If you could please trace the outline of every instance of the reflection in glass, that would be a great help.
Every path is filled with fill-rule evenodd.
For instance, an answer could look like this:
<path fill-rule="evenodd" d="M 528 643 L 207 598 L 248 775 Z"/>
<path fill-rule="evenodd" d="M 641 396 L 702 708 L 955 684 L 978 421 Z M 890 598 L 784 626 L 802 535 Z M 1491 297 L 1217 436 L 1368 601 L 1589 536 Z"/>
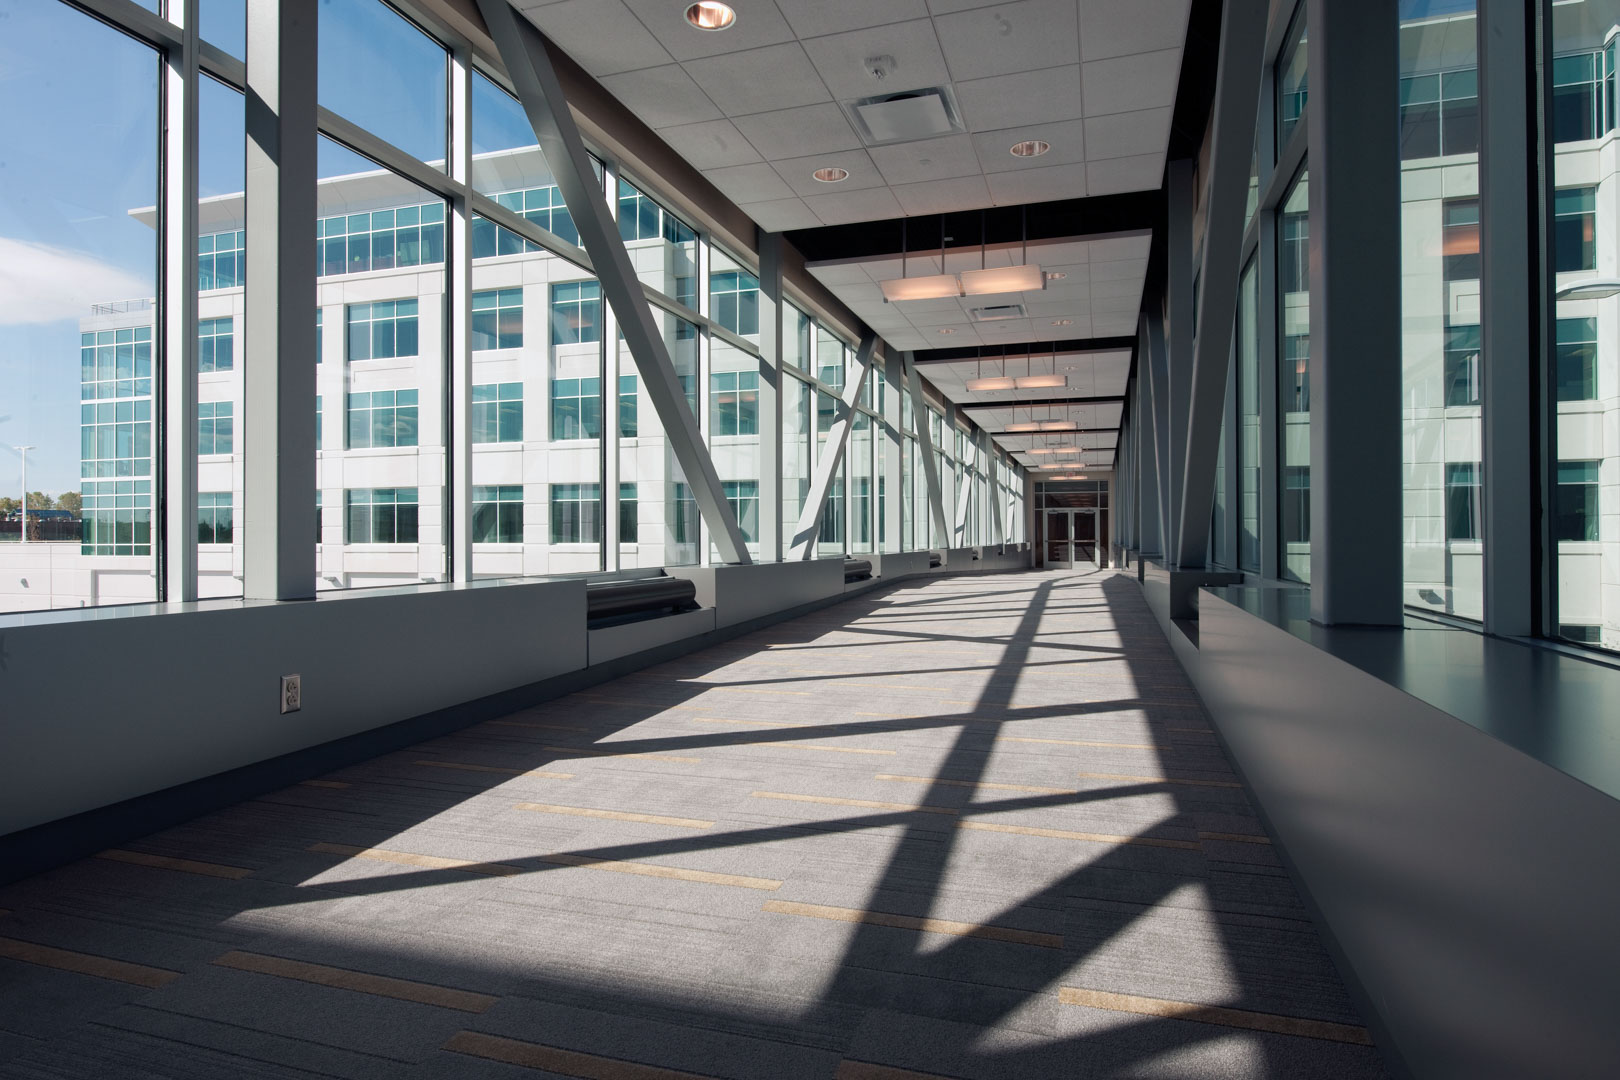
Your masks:
<path fill-rule="evenodd" d="M 1278 279 L 1279 301 L 1278 400 L 1281 472 L 1279 519 L 1281 575 L 1287 580 L 1310 581 L 1310 405 L 1309 208 L 1307 176 L 1303 171 L 1285 196 L 1278 223 Z"/>
<path fill-rule="evenodd" d="M 318 9 L 319 103 L 422 161 L 442 169 L 446 154 L 448 72 L 448 54 L 445 49 L 381 0 L 323 0 Z"/>
<path fill-rule="evenodd" d="M 1277 109 L 1277 154 L 1281 154 L 1304 113 L 1308 95 L 1306 18 L 1304 5 L 1301 4 L 1287 44 L 1276 65 Z"/>

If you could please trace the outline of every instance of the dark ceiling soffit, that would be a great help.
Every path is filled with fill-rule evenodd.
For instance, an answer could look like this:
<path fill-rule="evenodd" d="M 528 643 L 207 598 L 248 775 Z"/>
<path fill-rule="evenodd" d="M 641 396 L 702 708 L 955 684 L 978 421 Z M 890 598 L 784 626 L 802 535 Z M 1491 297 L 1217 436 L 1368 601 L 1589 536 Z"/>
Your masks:
<path fill-rule="evenodd" d="M 981 347 L 966 346 L 917 351 L 913 353 L 913 362 L 919 364 L 972 361 L 1022 360 L 1028 358 L 1041 359 L 1049 356 L 1054 350 L 1066 353 L 1129 350 L 1135 348 L 1136 340 L 1134 336 L 1102 338 L 1061 340 L 1054 342 L 1027 342 Z"/>
<path fill-rule="evenodd" d="M 943 237 L 947 250 L 974 248 L 984 244 L 1002 244 L 1092 236 L 1150 229 L 1162 215 L 1163 191 L 1158 190 L 981 209 L 789 231 L 785 236 L 810 262 L 872 258 L 909 252 L 923 254 L 940 249 Z"/>
<path fill-rule="evenodd" d="M 956 403 L 964 410 L 996 409 L 1013 407 L 1078 405 L 1120 403 L 1125 401 L 1124 395 L 1117 396 L 1098 396 L 1042 399 L 1032 398 L 977 402 L 968 402 Z"/>
<path fill-rule="evenodd" d="M 1063 435 L 1108 434 L 1117 434 L 1120 430 L 1117 425 L 1112 427 L 1086 428 L 1044 432 L 1028 432 L 994 431 L 988 432 L 991 436 L 1015 438 L 1020 437 L 1031 437 Z"/>

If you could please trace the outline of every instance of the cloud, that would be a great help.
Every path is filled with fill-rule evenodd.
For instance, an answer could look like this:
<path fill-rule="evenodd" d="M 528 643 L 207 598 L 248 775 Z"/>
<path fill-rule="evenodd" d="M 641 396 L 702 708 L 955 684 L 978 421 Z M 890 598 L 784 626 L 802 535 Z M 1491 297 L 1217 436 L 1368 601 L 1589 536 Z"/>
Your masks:
<path fill-rule="evenodd" d="M 152 296 L 152 282 L 82 252 L 0 236 L 0 326 L 45 323 L 90 315 L 91 304 Z"/>

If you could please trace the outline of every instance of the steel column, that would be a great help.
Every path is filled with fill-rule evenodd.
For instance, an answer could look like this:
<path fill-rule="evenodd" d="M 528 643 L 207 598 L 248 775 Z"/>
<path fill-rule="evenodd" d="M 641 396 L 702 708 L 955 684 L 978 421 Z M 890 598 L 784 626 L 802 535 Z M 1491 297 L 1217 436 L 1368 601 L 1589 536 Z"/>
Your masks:
<path fill-rule="evenodd" d="M 843 456 L 856 407 L 874 362 L 876 336 L 869 331 L 862 339 L 857 357 L 858 370 L 853 380 L 846 380 L 837 417 L 829 430 L 827 440 L 817 458 L 810 488 L 792 536 L 788 558 L 794 561 L 808 560 L 813 557 L 827 499 L 835 476 L 843 464 Z"/>
<path fill-rule="evenodd" d="M 927 490 L 932 523 L 941 538 L 948 543 L 949 533 L 944 512 L 940 478 L 929 425 L 929 413 L 921 385 L 921 378 L 917 371 L 909 351 L 903 357 L 907 386 L 913 402 L 913 417 Z M 931 536 L 925 536 L 925 541 L 921 546 L 925 549 L 933 547 Z"/>
<path fill-rule="evenodd" d="M 160 563 L 158 599 L 191 602 L 198 598 L 198 547 L 197 472 L 198 444 L 197 371 L 198 158 L 199 124 L 198 31 L 200 0 L 186 0 L 182 16 L 182 42 L 164 53 L 164 90 L 162 256 L 163 273 L 160 308 L 161 382 L 163 398 L 162 449 L 155 459 L 162 463 L 162 479 L 155 487 L 163 499 L 154 518 Z"/>

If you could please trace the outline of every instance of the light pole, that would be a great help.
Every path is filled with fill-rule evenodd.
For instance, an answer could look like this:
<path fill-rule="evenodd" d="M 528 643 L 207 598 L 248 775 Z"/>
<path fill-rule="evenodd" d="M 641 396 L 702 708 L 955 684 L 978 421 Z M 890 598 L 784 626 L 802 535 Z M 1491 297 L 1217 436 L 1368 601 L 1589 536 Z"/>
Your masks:
<path fill-rule="evenodd" d="M 26 463 L 28 451 L 37 448 L 33 446 L 14 446 L 13 449 L 17 451 L 21 457 L 22 485 L 21 520 L 20 542 L 26 544 L 28 540 L 27 531 L 27 504 L 28 491 L 26 481 Z"/>

